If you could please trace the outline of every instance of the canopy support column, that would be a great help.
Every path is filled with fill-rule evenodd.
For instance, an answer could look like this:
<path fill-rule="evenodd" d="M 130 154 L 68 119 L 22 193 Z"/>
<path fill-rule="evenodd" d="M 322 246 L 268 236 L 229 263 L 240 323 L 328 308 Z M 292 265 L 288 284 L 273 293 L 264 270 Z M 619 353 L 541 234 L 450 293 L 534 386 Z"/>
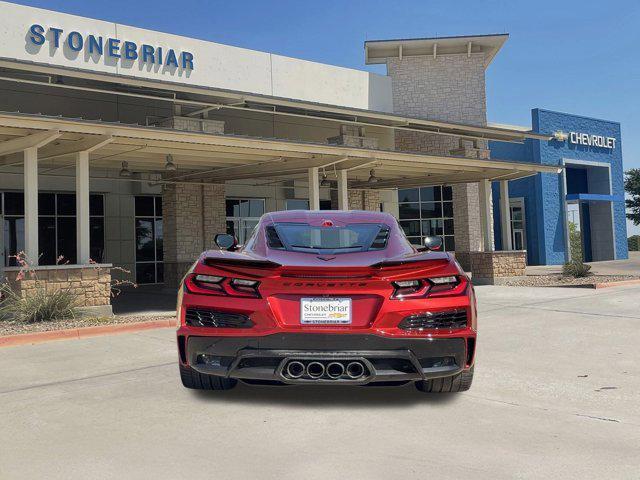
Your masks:
<path fill-rule="evenodd" d="M 348 187 L 348 183 L 347 179 L 348 171 L 346 170 L 338 170 L 337 174 L 338 174 L 337 184 L 338 192 L 338 210 L 349 210 Z"/>
<path fill-rule="evenodd" d="M 508 180 L 502 180 L 500 183 L 500 218 L 501 224 L 502 246 L 502 250 L 513 250 L 512 241 L 511 223 L 510 214 L 510 210 L 509 191 Z"/>
<path fill-rule="evenodd" d="M 483 244 L 483 251 L 487 252 L 494 251 L 494 247 L 492 221 L 492 197 L 491 180 L 481 180 L 479 183 L 479 193 L 480 215 Z"/>
<path fill-rule="evenodd" d="M 23 151 L 24 159 L 24 218 L 25 252 L 26 258 L 30 266 L 37 266 L 39 255 L 38 228 L 38 148 L 35 146 L 27 148 Z"/>
<path fill-rule="evenodd" d="M 320 210 L 319 187 L 319 167 L 313 167 L 308 169 L 308 184 L 309 206 L 309 210 Z"/>
<path fill-rule="evenodd" d="M 77 264 L 82 265 L 88 265 L 90 262 L 90 218 L 89 205 L 90 201 L 89 188 L 89 151 L 82 151 L 75 154 L 76 160 L 76 225 L 77 247 Z"/>

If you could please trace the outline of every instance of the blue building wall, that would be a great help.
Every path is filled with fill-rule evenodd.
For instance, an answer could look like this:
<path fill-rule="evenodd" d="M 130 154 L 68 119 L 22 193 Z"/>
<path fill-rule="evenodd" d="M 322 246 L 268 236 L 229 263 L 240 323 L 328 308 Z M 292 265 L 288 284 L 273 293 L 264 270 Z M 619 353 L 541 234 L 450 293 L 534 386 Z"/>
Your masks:
<path fill-rule="evenodd" d="M 532 130 L 539 133 L 552 134 L 557 131 L 568 133 L 572 131 L 617 138 L 615 148 L 611 149 L 573 144 L 568 141 L 553 140 L 549 141 L 528 140 L 523 144 L 513 144 L 501 142 L 490 142 L 492 158 L 562 166 L 564 161 L 574 160 L 607 163 L 611 168 L 613 211 L 616 259 L 628 259 L 623 178 L 622 147 L 619 123 L 539 109 L 532 109 Z M 563 264 L 568 258 L 566 250 L 563 176 L 554 174 L 538 174 L 536 176 L 509 182 L 510 198 L 523 197 L 525 201 L 525 214 L 528 256 L 528 264 Z M 497 248 L 502 248 L 501 239 L 499 197 L 499 188 L 497 184 L 493 185 L 494 200 L 494 225 Z M 568 189 L 572 191 L 584 188 L 585 179 L 581 179 L 578 171 L 568 179 Z"/>

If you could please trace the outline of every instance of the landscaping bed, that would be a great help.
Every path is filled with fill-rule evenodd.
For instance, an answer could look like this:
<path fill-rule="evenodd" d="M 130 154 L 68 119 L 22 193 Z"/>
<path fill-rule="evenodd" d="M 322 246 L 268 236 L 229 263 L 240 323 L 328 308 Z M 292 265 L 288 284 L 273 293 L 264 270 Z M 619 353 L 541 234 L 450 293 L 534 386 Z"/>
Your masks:
<path fill-rule="evenodd" d="M 145 322 L 151 322 L 161 320 L 171 320 L 175 318 L 175 315 L 124 315 L 122 316 L 83 318 L 77 318 L 36 322 L 21 322 L 9 320 L 4 320 L 0 321 L 0 336 L 16 335 L 61 330 L 75 329 L 79 328 Z"/>
<path fill-rule="evenodd" d="M 640 280 L 640 276 L 628 275 L 592 275 L 576 278 L 559 274 L 552 274 L 550 275 L 530 275 L 524 278 L 505 281 L 502 285 L 512 286 L 535 287 L 590 287 L 595 288 L 596 285 L 617 282 L 625 282 L 633 280 Z"/>

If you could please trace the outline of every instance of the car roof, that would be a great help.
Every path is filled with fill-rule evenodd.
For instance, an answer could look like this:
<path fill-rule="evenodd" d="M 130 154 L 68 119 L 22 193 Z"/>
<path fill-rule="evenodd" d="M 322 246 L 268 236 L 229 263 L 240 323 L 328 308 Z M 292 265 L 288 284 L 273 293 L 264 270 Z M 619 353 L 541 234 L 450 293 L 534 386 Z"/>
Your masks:
<path fill-rule="evenodd" d="M 325 220 L 331 220 L 341 224 L 358 223 L 383 223 L 393 225 L 396 221 L 394 216 L 388 213 L 382 212 L 354 210 L 347 211 L 329 210 L 312 211 L 306 210 L 290 210 L 286 211 L 270 212 L 264 215 L 264 220 L 275 222 L 289 222 L 314 223 Z"/>

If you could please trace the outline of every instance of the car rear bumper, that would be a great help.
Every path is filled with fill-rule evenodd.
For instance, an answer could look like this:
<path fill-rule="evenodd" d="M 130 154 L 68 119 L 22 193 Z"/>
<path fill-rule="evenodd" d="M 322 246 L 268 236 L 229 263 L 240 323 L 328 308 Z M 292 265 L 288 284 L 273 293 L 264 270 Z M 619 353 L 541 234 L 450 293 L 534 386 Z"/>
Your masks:
<path fill-rule="evenodd" d="M 246 380 L 279 382 L 291 384 L 306 383 L 345 383 L 359 385 L 380 382 L 401 382 L 421 380 L 455 375 L 472 364 L 475 344 L 475 335 L 452 338 L 397 338 L 368 334 L 282 333 L 256 337 L 202 336 L 179 337 L 181 360 L 200 373 Z M 338 378 L 329 378 L 325 375 L 315 380 L 305 375 L 299 378 L 291 378 L 287 372 L 287 365 L 293 361 L 299 361 L 305 365 L 317 361 L 326 367 L 329 363 L 336 362 L 346 366 L 351 362 L 360 362 L 364 367 L 365 373 L 357 378 L 348 378 L 346 374 Z"/>

